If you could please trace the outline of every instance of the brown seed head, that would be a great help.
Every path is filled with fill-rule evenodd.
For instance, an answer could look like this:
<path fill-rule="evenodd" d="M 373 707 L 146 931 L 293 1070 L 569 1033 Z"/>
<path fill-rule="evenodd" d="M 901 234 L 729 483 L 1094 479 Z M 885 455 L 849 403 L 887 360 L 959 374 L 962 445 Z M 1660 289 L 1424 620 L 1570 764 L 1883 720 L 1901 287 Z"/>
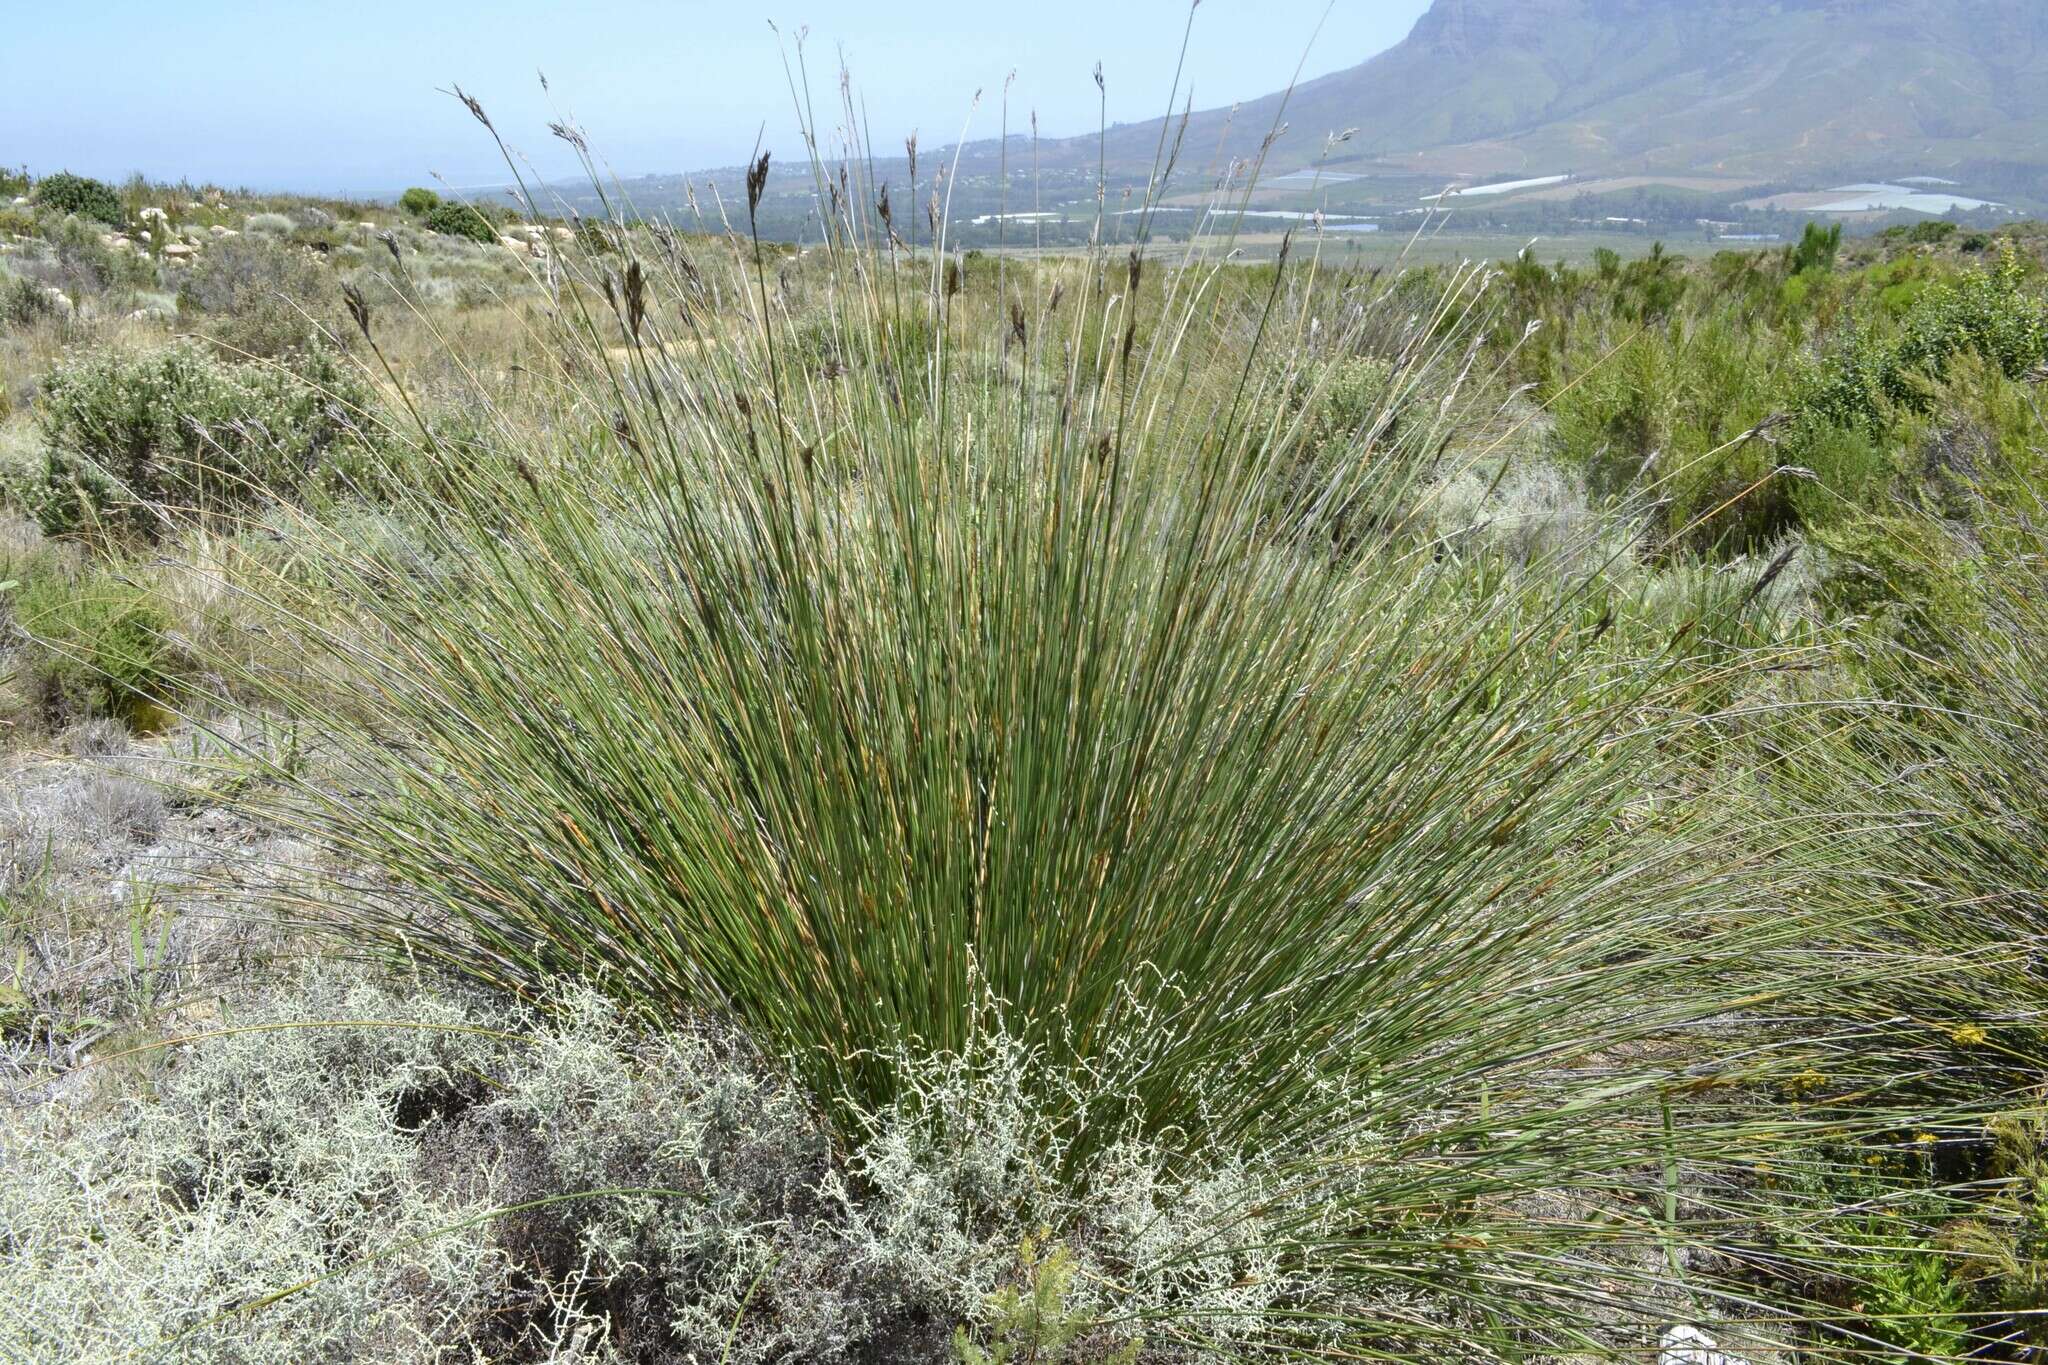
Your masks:
<path fill-rule="evenodd" d="M 453 93 L 468 109 L 475 118 L 487 129 L 495 133 L 494 125 L 478 100 L 463 90 L 458 84 L 453 87 Z"/>
<path fill-rule="evenodd" d="M 645 276 L 640 264 L 636 259 L 629 262 L 625 276 L 624 287 L 625 311 L 628 330 L 635 344 L 639 342 L 642 323 L 645 315 Z"/>
<path fill-rule="evenodd" d="M 344 282 L 341 287 L 345 302 L 352 318 L 366 339 L 370 338 L 370 309 L 359 289 L 352 283 Z"/>

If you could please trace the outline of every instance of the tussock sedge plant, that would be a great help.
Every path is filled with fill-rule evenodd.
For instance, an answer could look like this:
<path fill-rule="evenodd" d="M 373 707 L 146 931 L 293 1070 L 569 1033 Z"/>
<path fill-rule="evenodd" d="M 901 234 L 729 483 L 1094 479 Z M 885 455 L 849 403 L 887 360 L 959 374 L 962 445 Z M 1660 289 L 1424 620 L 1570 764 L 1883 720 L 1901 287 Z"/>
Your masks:
<path fill-rule="evenodd" d="M 891 187 L 854 134 L 840 156 L 805 119 L 818 213 L 802 250 L 771 249 L 750 231 L 771 162 L 682 231 L 637 220 L 627 203 L 537 269 L 558 304 L 534 350 L 553 401 L 545 423 L 514 422 L 479 385 L 473 439 L 389 432 L 377 535 L 353 520 L 274 513 L 293 567 L 248 589 L 296 666 L 236 673 L 237 692 L 296 719 L 320 777 L 284 770 L 248 798 L 367 871 L 328 889 L 315 917 L 342 935 L 531 999 L 575 977 L 655 1027 L 714 1013 L 737 1022 L 806 1086 L 843 1142 L 946 1089 L 925 1081 L 994 1045 L 1019 1049 L 1051 1185 L 1098 1167 L 1124 1143 L 1253 1172 L 1205 1211 L 1214 1237 L 1162 1239 L 1173 1266 L 1112 1266 L 1090 1288 L 1104 1320 L 1188 1359 L 1225 1326 L 1209 1298 L 1136 1310 L 1118 1288 L 1237 1256 L 1286 1286 L 1227 1324 L 1233 1350 L 1359 1358 L 1549 1360 L 1652 1350 L 1663 1325 L 1712 1317 L 1763 1352 L 1805 1334 L 1850 1357 L 1857 1334 L 1775 1275 L 1756 1166 L 1797 1169 L 1812 1139 L 1890 1130 L 1849 1025 L 1828 1020 L 1825 1000 L 1888 968 L 1841 947 L 1841 909 L 1779 894 L 1817 850 L 1803 833 L 1738 839 L 1705 788 L 1724 732 L 1701 724 L 1755 670 L 1784 661 L 1758 574 L 1653 603 L 1628 585 L 1629 532 L 1592 526 L 1604 547 L 1504 567 L 1432 512 L 1451 475 L 1500 481 L 1479 342 L 1490 320 L 1488 271 L 1453 271 L 1431 284 L 1325 273 L 1305 240 L 1257 269 L 1221 259 L 1258 167 L 1234 167 L 1213 182 L 1219 236 L 1170 253 L 1109 214 L 1094 249 L 1068 258 L 964 260 L 945 245 L 946 166 Z M 1332 437 L 1314 415 L 1347 361 L 1371 360 L 1379 395 Z M 374 371 L 380 318 L 359 294 L 350 303 Z M 1164 140 L 1147 205 L 1168 192 L 1182 149 Z"/>
<path fill-rule="evenodd" d="M 1771 763 L 1762 774 L 1777 798 L 1856 851 L 1829 871 L 1840 883 L 1831 894 L 1887 909 L 1866 924 L 1892 952 L 1933 960 L 1974 959 L 1983 969 L 1966 975 L 1931 973 L 1918 981 L 1904 1008 L 1934 1013 L 1950 1026 L 1930 1036 L 1930 1062 L 1950 1084 L 2021 1096 L 2040 1083 L 2048 988 L 2038 951 L 2048 922 L 2048 848 L 2040 828 L 2048 803 L 2048 542 L 2041 500 L 2024 490 L 2006 489 L 1965 544 L 1951 527 L 1930 518 L 1904 521 L 1896 532 L 1897 573 L 1918 575 L 1926 590 L 1875 615 L 1852 653 L 1876 700 L 1846 720 L 1840 712 L 1797 712 L 1772 736 Z"/>

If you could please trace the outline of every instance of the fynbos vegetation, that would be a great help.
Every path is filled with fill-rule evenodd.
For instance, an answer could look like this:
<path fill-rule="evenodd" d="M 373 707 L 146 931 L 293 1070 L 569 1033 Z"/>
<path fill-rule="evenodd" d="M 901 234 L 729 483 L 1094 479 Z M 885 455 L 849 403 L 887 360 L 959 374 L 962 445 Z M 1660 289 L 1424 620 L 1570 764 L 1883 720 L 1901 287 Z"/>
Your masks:
<path fill-rule="evenodd" d="M 13 1102 L 0 1148 L 0 1348 L 27 1359 L 530 1361 L 2029 1360 L 2043 1338 L 2043 821 L 2042 238 L 1806 240 L 1766 254 L 1346 271 L 1308 228 L 1259 265 L 1104 214 L 1085 252 L 984 256 L 949 241 L 943 166 L 895 188 L 813 126 L 816 217 L 801 251 L 758 232 L 770 158 L 687 221 L 567 219 L 536 189 L 513 212 L 409 190 L 397 210 L 134 184 L 103 201 L 50 176 L 7 244 L 5 478 L 10 767 L 0 1018 Z M 1157 150 L 1155 196 L 1187 174 L 1171 134 Z"/>

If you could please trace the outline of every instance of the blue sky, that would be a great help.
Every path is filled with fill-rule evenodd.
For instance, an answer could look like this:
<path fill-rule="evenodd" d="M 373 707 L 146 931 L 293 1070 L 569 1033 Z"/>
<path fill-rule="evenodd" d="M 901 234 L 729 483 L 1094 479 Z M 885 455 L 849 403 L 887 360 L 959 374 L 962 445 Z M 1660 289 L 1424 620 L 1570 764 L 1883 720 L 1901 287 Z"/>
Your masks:
<path fill-rule="evenodd" d="M 999 4 L 896 0 L 801 0 L 791 10 L 695 0 L 592 0 L 574 5 L 524 0 L 372 0 L 318 5 L 301 0 L 89 0 L 24 6 L 4 22 L 8 54 L 0 63 L 0 163 L 115 177 L 140 169 L 153 177 L 304 190 L 385 189 L 441 176 L 456 186 L 503 178 L 484 134 L 440 89 L 458 81 L 483 100 L 510 141 L 551 175 L 569 169 L 544 129 L 557 112 L 574 115 L 613 169 L 625 175 L 733 164 L 751 151 L 758 131 L 781 157 L 799 153 L 771 18 L 787 36 L 807 24 L 814 83 L 831 99 L 842 49 L 880 141 L 916 129 L 928 147 L 955 139 L 978 86 L 986 92 L 970 134 L 994 135 L 1003 78 L 1014 69 L 1013 128 L 1036 106 L 1044 133 L 1076 133 L 1095 126 L 1094 63 L 1103 62 L 1113 122 L 1161 113 L 1187 14 L 1184 0 L 1012 0 Z M 1429 4 L 1421 0 L 1203 0 L 1188 61 L 1198 107 L 1226 104 L 1284 86 L 1328 11 L 1307 63 L 1309 76 L 1349 66 L 1399 41 Z M 546 72 L 553 94 L 541 94 L 535 71 Z"/>

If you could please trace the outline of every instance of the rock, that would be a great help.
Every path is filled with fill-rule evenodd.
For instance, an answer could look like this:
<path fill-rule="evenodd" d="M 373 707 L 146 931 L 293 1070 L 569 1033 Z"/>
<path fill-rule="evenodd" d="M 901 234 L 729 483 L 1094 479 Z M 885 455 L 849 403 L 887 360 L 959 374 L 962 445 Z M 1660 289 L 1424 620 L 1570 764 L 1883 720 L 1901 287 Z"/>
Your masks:
<path fill-rule="evenodd" d="M 210 234 L 217 239 L 234 237 L 240 235 L 236 230 L 220 225 L 215 225 L 210 228 Z"/>
<path fill-rule="evenodd" d="M 509 235 L 501 235 L 499 239 L 502 246 L 522 255 L 531 255 L 531 244 L 525 239 Z"/>
<path fill-rule="evenodd" d="M 357 225 L 361 230 L 373 232 L 377 230 L 377 224 L 369 221 L 361 221 Z"/>
<path fill-rule="evenodd" d="M 144 221 L 168 221 L 168 215 L 164 209 L 154 206 L 146 206 L 137 211 L 137 219 Z"/>
<path fill-rule="evenodd" d="M 189 260 L 198 254 L 198 248 L 184 243 L 180 242 L 166 245 L 161 252 L 168 259 L 176 261 L 184 261 Z"/>
<path fill-rule="evenodd" d="M 58 314 L 68 317 L 75 313 L 75 306 L 69 296 L 62 290 L 53 286 L 45 287 L 45 294 Z"/>
<path fill-rule="evenodd" d="M 153 240 L 152 233 L 148 230 L 143 230 L 138 232 L 137 236 L 139 240 L 146 243 Z"/>
<path fill-rule="evenodd" d="M 1695 1327 L 1680 1325 L 1668 1329 L 1662 1336 L 1658 1365 L 1750 1365 L 1742 1357 L 1720 1350 L 1714 1338 Z"/>
<path fill-rule="evenodd" d="M 15 196 L 12 201 L 13 207 L 25 207 L 29 205 L 30 201 L 26 196 Z"/>
<path fill-rule="evenodd" d="M 549 230 L 558 242 L 569 242 L 573 240 L 575 235 L 571 229 L 557 225 Z"/>

